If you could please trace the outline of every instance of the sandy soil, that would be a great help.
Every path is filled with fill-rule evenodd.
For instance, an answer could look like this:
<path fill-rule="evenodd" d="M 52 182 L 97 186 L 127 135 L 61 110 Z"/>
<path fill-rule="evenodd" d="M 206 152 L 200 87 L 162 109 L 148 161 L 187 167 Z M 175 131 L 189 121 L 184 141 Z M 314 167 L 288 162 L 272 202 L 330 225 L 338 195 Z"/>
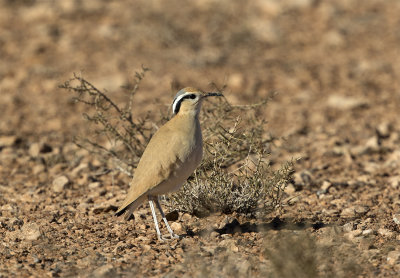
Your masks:
<path fill-rule="evenodd" d="M 258 1 L 171 1 L 72 1 L 19 0 L 0 2 L 0 277 L 113 277 L 117 276 L 174 277 L 258 277 L 292 277 L 343 276 L 390 277 L 400 273 L 400 126 L 399 122 L 400 90 L 399 22 L 400 4 L 396 1 L 314 1 L 310 0 Z M 170 215 L 175 231 L 185 237 L 166 243 L 157 242 L 148 206 L 141 207 L 135 214 L 137 220 L 127 222 L 112 216 L 116 207 L 125 196 L 129 180 L 125 175 L 105 175 L 98 161 L 72 143 L 72 136 L 89 133 L 81 116 L 83 108 L 72 103 L 70 94 L 57 87 L 76 73 L 81 73 L 96 86 L 113 94 L 130 82 L 141 65 L 151 68 L 136 96 L 134 117 L 141 117 L 149 111 L 154 118 L 167 109 L 174 93 L 170 86 L 210 88 L 210 82 L 228 86 L 224 94 L 234 104 L 254 103 L 277 91 L 265 110 L 270 136 L 277 136 L 270 160 L 275 165 L 296 158 L 294 180 L 286 189 L 286 206 L 262 220 L 246 218 L 240 215 L 212 215 L 202 219 L 181 213 L 177 219 Z"/>

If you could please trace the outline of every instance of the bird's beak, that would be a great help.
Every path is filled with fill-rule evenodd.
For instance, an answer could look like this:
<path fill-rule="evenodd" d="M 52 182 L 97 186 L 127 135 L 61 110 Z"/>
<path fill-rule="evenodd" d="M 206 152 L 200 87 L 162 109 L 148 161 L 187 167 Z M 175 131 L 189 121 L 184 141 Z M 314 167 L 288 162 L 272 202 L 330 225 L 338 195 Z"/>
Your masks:
<path fill-rule="evenodd" d="M 203 97 L 218 96 L 223 96 L 223 94 L 219 92 L 207 92 L 203 94 Z"/>

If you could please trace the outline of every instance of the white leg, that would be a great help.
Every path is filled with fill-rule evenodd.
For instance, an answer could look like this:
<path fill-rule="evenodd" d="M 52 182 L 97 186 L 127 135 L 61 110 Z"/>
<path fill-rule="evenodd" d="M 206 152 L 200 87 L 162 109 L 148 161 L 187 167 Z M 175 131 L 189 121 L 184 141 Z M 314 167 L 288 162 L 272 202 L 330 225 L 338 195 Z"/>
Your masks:
<path fill-rule="evenodd" d="M 149 202 L 153 218 L 155 225 L 156 230 L 158 239 L 161 241 L 163 241 L 163 239 L 161 235 L 158 223 L 156 214 L 154 206 L 153 199 L 152 201 L 149 197 Z"/>
<path fill-rule="evenodd" d="M 159 201 L 158 197 L 155 199 L 156 203 L 156 204 L 161 214 L 163 220 L 166 225 L 167 228 L 171 236 L 171 238 L 179 238 L 179 236 L 175 234 L 169 225 L 169 224 L 162 209 L 161 205 Z"/>

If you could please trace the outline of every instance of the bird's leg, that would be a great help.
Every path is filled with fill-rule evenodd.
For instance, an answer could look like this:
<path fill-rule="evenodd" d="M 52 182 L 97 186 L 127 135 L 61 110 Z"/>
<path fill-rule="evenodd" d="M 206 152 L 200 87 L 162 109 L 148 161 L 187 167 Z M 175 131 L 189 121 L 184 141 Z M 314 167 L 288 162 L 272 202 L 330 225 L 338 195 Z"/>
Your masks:
<path fill-rule="evenodd" d="M 149 199 L 149 202 L 153 218 L 155 225 L 156 230 L 158 239 L 161 241 L 165 240 L 162 238 L 158 223 L 156 214 L 153 201 L 150 197 Z"/>
<path fill-rule="evenodd" d="M 174 233 L 171 227 L 170 227 L 168 222 L 162 209 L 161 205 L 159 201 L 159 200 L 158 196 L 155 200 L 156 202 L 156 204 L 161 214 L 163 220 L 166 225 L 167 228 L 171 236 L 171 238 L 179 238 L 179 236 Z"/>

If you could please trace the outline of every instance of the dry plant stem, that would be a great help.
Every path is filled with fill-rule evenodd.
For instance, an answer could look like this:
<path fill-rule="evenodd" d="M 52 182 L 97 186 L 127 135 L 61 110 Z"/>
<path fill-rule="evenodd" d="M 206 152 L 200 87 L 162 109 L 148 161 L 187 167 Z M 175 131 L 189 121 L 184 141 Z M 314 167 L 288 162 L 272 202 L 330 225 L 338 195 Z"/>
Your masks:
<path fill-rule="evenodd" d="M 145 146 L 143 142 L 147 142 L 152 133 L 148 130 L 145 120 L 135 123 L 132 118 L 132 109 L 134 96 L 139 88 L 140 83 L 149 69 L 142 67 L 141 71 L 136 73 L 133 84 L 128 92 L 128 98 L 125 107 L 120 106 L 116 101 L 107 96 L 107 94 L 98 89 L 88 81 L 79 75 L 75 74 L 71 80 L 65 82 L 61 87 L 75 94 L 73 100 L 78 103 L 82 103 L 88 107 L 88 112 L 83 114 L 84 118 L 89 122 L 89 126 L 94 128 L 93 136 L 89 138 L 84 138 L 78 137 L 73 140 L 77 145 L 96 155 L 99 159 L 105 163 L 111 162 L 114 169 L 132 177 L 132 170 L 143 151 Z M 104 139 L 106 139 L 111 147 L 104 145 Z M 139 140 L 139 134 L 144 140 Z"/>

